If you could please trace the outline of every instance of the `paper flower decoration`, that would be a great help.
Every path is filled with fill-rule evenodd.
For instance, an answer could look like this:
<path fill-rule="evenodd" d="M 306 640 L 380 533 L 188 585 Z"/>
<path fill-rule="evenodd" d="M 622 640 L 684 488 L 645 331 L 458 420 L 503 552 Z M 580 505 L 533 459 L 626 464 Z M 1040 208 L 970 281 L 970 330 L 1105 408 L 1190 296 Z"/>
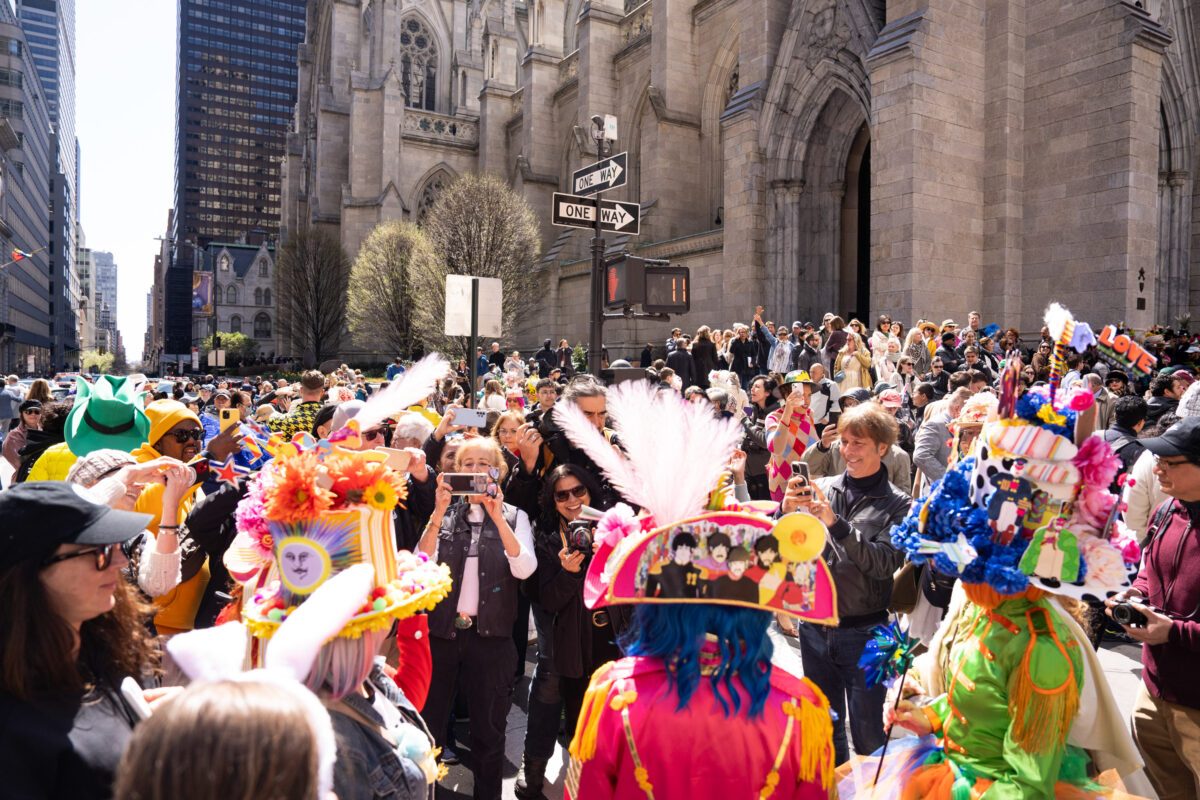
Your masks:
<path fill-rule="evenodd" d="M 890 683 L 903 675 L 911 665 L 918 641 L 913 639 L 894 620 L 886 625 L 881 625 L 874 628 L 872 637 L 867 643 L 858 665 L 864 670 L 866 686 L 869 689 L 882 683 Z"/>

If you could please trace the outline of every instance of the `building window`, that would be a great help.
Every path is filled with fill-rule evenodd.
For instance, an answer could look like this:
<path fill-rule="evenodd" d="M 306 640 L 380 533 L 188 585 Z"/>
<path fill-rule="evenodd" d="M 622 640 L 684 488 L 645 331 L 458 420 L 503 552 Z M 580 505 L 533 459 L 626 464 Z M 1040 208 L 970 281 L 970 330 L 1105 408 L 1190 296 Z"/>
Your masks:
<path fill-rule="evenodd" d="M 10 86 L 18 88 L 22 88 L 22 81 L 23 77 L 21 71 L 0 68 L 0 85 Z"/>
<path fill-rule="evenodd" d="M 431 111 L 435 110 L 437 58 L 437 48 L 435 39 L 426 27 L 418 19 L 411 17 L 402 22 L 401 41 L 401 74 L 402 84 L 406 97 L 406 105 L 411 108 Z"/>
<path fill-rule="evenodd" d="M 270 287 L 264 290 L 264 301 L 263 305 L 268 306 L 272 306 L 271 293 Z"/>
<path fill-rule="evenodd" d="M 258 313 L 254 319 L 254 338 L 259 339 L 269 338 L 272 336 L 271 325 L 271 320 L 269 315 L 265 313 Z"/>
<path fill-rule="evenodd" d="M 215 285 L 213 291 L 213 298 L 214 304 L 220 305 L 219 304 L 223 303 L 223 291 L 221 285 Z"/>
<path fill-rule="evenodd" d="M 238 302 L 238 293 L 235 286 L 230 286 L 227 290 L 225 303 L 228 305 L 236 305 Z"/>
<path fill-rule="evenodd" d="M 230 318 L 230 333 L 240 333 L 242 328 L 242 321 L 240 315 L 235 315 Z"/>
<path fill-rule="evenodd" d="M 449 176 L 443 171 L 438 171 L 426 184 L 419 195 L 416 215 L 418 224 L 422 222 L 442 192 L 444 186 L 450 182 Z"/>
<path fill-rule="evenodd" d="M 23 119 L 23 102 L 4 98 L 0 98 L 0 115 L 7 118 L 19 120 Z"/>
<path fill-rule="evenodd" d="M 257 306 L 261 306 L 263 303 L 263 292 L 261 288 L 256 288 L 254 294 L 254 304 Z"/>
<path fill-rule="evenodd" d="M 220 259 L 220 269 L 223 271 L 228 271 L 230 267 L 230 261 L 228 255 L 222 255 Z"/>
<path fill-rule="evenodd" d="M 269 269 L 267 261 L 265 259 L 260 262 L 259 269 L 259 273 L 260 277 L 269 277 Z"/>
<path fill-rule="evenodd" d="M 22 51 L 21 49 L 22 43 L 18 40 L 5 37 L 0 37 L 0 47 L 11 56 L 20 56 Z"/>

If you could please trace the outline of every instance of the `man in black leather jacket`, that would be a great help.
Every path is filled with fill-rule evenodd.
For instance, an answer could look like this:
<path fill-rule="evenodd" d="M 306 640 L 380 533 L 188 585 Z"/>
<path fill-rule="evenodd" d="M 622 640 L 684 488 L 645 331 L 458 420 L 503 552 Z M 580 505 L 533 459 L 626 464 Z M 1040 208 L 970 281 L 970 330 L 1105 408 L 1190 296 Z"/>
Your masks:
<path fill-rule="evenodd" d="M 856 752 L 867 756 L 885 743 L 882 716 L 886 685 L 866 689 L 864 671 L 857 665 L 874 626 L 887 622 L 892 590 L 892 575 L 904 561 L 903 555 L 890 541 L 891 528 L 904 519 L 912 499 L 889 481 L 882 459 L 897 438 L 897 420 L 873 402 L 849 408 L 839 420 L 840 451 L 846 465 L 845 473 L 817 480 L 810 487 L 800 475 L 790 479 L 780 511 L 787 514 L 805 507 L 828 527 L 829 534 L 823 557 L 830 567 L 836 588 L 839 622 L 837 628 L 801 623 L 799 634 L 804 672 L 825 694 L 841 720 L 849 709 L 850 733 Z M 844 723 L 833 726 L 836 763 L 844 763 L 849 757 Z"/>

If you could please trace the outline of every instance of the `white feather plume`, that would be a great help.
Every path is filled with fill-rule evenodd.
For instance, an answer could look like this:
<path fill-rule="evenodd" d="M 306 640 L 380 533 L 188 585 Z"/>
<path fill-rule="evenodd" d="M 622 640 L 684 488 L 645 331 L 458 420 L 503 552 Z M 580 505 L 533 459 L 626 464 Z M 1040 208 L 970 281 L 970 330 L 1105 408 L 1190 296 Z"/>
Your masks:
<path fill-rule="evenodd" d="M 1057 302 L 1053 302 L 1048 307 L 1044 315 L 1044 320 L 1052 341 L 1057 342 L 1062 338 L 1068 322 L 1074 320 L 1070 311 Z"/>
<path fill-rule="evenodd" d="M 608 388 L 607 409 L 626 455 L 618 453 L 573 404 L 565 403 L 555 409 L 555 418 L 569 439 L 582 450 L 603 470 L 615 489 L 627 499 L 649 511 L 659 525 L 672 523 L 703 511 L 742 434 L 737 422 L 716 418 L 710 404 L 690 404 L 672 392 L 665 392 L 645 381 L 630 381 Z"/>
<path fill-rule="evenodd" d="M 402 376 L 398 376 L 386 389 L 372 396 L 354 418 L 358 421 L 360 430 L 369 430 L 387 418 L 395 416 L 432 394 L 440 381 L 449 374 L 449 364 L 439 353 L 431 353 L 412 365 Z"/>

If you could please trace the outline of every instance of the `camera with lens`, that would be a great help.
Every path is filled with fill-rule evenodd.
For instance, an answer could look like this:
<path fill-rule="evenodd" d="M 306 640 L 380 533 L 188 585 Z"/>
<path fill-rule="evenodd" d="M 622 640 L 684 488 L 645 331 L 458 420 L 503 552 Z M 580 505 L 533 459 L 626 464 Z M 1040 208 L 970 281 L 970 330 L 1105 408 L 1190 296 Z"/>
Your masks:
<path fill-rule="evenodd" d="M 586 520 L 576 520 L 568 523 L 567 540 L 567 548 L 569 552 L 580 552 L 590 555 L 593 550 L 593 538 L 594 524 Z"/>
<path fill-rule="evenodd" d="M 1146 616 L 1129 603 L 1121 603 L 1112 607 L 1111 612 L 1113 620 L 1119 624 L 1130 627 L 1137 626 L 1144 626 L 1148 621 Z"/>

